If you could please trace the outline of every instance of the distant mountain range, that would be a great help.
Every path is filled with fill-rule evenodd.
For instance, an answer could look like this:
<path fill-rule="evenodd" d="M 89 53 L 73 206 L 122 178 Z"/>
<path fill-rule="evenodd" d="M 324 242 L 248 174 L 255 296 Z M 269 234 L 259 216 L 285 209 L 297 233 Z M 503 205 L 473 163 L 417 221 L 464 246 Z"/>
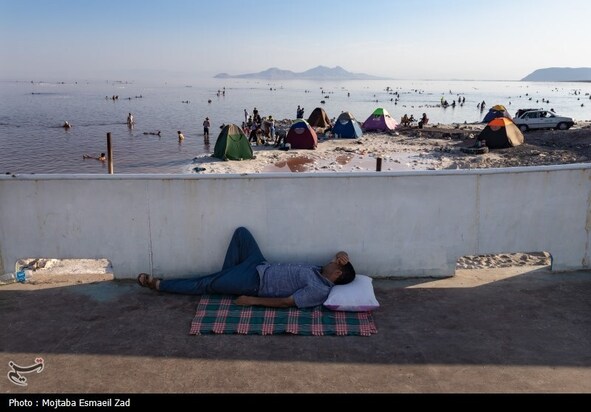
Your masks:
<path fill-rule="evenodd" d="M 257 73 L 239 74 L 233 75 L 226 73 L 221 73 L 214 76 L 214 78 L 225 79 L 235 78 L 240 79 L 284 80 L 392 80 L 392 78 L 382 77 L 361 73 L 352 73 L 339 66 L 331 68 L 321 65 L 302 72 L 294 72 L 290 70 L 285 70 L 274 67 Z M 584 67 L 580 68 L 556 67 L 538 69 L 521 79 L 521 81 L 536 81 L 559 82 L 574 81 L 591 82 L 591 68 Z"/>
<path fill-rule="evenodd" d="M 566 68 L 552 67 L 550 68 L 545 68 L 536 70 L 521 80 L 524 81 L 582 81 L 591 82 L 591 68 Z"/>
<path fill-rule="evenodd" d="M 288 70 L 284 70 L 277 68 L 272 68 L 256 73 L 233 75 L 221 73 L 213 77 L 222 79 L 229 78 L 252 79 L 277 80 L 298 80 L 302 79 L 307 80 L 388 80 L 388 78 L 381 77 L 360 73 L 351 73 L 339 66 L 332 68 L 324 66 L 318 66 L 303 72 L 295 72 Z"/>

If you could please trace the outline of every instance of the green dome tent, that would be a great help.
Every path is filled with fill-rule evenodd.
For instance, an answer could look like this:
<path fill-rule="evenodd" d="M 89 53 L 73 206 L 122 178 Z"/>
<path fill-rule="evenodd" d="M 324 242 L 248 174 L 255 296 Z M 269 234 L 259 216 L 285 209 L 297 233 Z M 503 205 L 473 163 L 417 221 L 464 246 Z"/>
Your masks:
<path fill-rule="evenodd" d="M 245 160 L 254 158 L 253 151 L 248 139 L 240 127 L 234 124 L 229 124 L 224 127 L 220 133 L 216 141 L 213 156 L 214 157 L 224 160 Z"/>

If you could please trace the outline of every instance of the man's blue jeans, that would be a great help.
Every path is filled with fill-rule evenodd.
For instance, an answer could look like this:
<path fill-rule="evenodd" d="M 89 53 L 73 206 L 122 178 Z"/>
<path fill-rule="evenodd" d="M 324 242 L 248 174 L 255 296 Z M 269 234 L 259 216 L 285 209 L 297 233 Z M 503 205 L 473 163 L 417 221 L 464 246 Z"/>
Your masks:
<path fill-rule="evenodd" d="M 175 279 L 164 279 L 160 281 L 159 291 L 195 295 L 208 294 L 227 294 L 257 296 L 259 288 L 259 277 L 256 267 L 265 261 L 259 247 L 251 233 L 245 227 L 240 227 L 235 230 L 227 251 L 222 270 L 207 276 Z"/>

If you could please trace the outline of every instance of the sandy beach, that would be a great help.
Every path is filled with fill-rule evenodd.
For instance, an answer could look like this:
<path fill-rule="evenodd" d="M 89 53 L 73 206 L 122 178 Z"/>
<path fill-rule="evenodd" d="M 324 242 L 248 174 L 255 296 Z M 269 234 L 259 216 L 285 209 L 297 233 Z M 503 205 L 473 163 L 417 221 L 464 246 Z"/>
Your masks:
<path fill-rule="evenodd" d="M 561 164 L 589 162 L 591 158 L 591 121 L 583 121 L 566 131 L 552 130 L 529 131 L 525 133 L 525 144 L 516 147 L 491 150 L 487 153 L 474 155 L 462 152 L 461 148 L 474 146 L 478 135 L 485 125 L 481 123 L 454 125 L 436 125 L 424 128 L 401 128 L 389 133 L 365 133 L 360 139 L 326 139 L 321 134 L 316 150 L 296 150 L 282 151 L 271 145 L 252 146 L 256 158 L 242 161 L 223 161 L 206 154 L 194 158 L 190 170 L 197 173 L 212 174 L 232 174 L 286 172 L 374 172 L 381 157 L 381 171 L 401 171 L 490 168 Z"/>

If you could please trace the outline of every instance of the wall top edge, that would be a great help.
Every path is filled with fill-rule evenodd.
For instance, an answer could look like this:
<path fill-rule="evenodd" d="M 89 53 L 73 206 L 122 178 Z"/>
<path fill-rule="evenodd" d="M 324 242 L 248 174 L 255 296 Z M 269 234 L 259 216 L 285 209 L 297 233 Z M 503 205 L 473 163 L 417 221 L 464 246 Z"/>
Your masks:
<path fill-rule="evenodd" d="M 469 169 L 435 170 L 375 172 L 303 172 L 295 173 L 291 172 L 263 173 L 223 174 L 110 174 L 9 174 L 0 175 L 0 181 L 21 180 L 33 181 L 38 180 L 171 180 L 250 179 L 334 178 L 391 177 L 462 175 L 480 175 L 556 171 L 579 170 L 591 170 L 591 163 L 578 163 L 574 164 L 539 166 L 529 166 L 487 169 Z"/>

